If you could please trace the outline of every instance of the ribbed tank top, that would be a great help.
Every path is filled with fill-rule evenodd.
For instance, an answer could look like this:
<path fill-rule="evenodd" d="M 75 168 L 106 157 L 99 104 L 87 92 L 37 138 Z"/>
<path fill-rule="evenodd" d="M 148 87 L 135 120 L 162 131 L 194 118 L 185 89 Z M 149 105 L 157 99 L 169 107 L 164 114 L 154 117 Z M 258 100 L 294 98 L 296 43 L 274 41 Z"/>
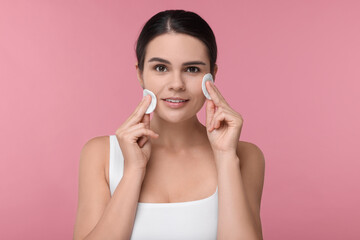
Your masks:
<path fill-rule="evenodd" d="M 204 199 L 184 202 L 166 203 L 146 203 L 138 202 L 131 240 L 180 240 L 216 240 L 217 233 L 218 211 L 218 186 L 215 193 Z M 110 135 L 110 150 L 109 177 L 111 196 L 112 196 L 123 175 L 124 165 L 124 159 L 116 135 Z"/>

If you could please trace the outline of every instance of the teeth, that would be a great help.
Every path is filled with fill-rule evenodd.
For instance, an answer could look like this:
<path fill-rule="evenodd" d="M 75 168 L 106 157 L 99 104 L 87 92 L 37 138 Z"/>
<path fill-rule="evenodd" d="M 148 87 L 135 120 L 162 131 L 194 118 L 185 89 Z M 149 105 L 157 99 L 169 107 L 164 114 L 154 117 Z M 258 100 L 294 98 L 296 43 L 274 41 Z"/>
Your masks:
<path fill-rule="evenodd" d="M 166 99 L 166 101 L 171 102 L 179 103 L 180 102 L 184 102 L 187 100 L 178 100 Z"/>

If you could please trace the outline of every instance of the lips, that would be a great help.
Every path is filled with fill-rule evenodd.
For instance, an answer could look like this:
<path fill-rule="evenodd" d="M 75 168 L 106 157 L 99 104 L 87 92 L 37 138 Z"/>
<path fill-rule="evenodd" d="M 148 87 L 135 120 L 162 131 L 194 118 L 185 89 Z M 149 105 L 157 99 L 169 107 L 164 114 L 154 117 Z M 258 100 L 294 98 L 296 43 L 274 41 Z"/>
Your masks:
<path fill-rule="evenodd" d="M 162 101 L 163 99 L 166 103 L 167 102 L 177 103 L 186 102 L 190 100 L 188 99 L 177 97 L 171 97 L 169 98 L 162 98 Z M 176 101 L 181 101 L 179 102 L 174 102 Z M 174 101 L 171 101 L 172 100 Z"/>
<path fill-rule="evenodd" d="M 187 101 L 188 103 L 189 99 L 187 99 L 175 97 L 174 98 L 170 98 L 162 99 L 163 100 L 165 105 L 170 108 L 175 109 L 180 109 L 187 105 Z M 177 100 L 178 101 L 173 101 L 173 100 Z"/>
<path fill-rule="evenodd" d="M 173 100 L 183 100 L 187 101 L 190 99 L 186 99 L 178 97 L 171 97 L 169 98 L 164 98 L 161 100 L 168 100 L 166 99 Z"/>

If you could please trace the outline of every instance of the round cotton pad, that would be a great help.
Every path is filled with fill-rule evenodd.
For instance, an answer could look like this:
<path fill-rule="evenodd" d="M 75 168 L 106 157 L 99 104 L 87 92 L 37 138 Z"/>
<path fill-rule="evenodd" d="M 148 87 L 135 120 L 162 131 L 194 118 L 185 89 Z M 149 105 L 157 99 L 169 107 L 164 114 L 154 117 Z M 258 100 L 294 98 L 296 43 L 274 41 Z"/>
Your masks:
<path fill-rule="evenodd" d="M 152 99 L 150 104 L 146 111 L 146 114 L 149 114 L 154 111 L 156 107 L 157 101 L 156 97 L 154 93 L 147 89 L 144 89 L 143 92 L 143 97 L 147 95 L 150 95 Z"/>
<path fill-rule="evenodd" d="M 202 82 L 202 90 L 204 94 L 207 99 L 211 100 L 210 94 L 208 92 L 205 85 L 206 81 L 212 81 L 214 83 L 213 77 L 211 73 L 208 73 L 204 75 Z"/>

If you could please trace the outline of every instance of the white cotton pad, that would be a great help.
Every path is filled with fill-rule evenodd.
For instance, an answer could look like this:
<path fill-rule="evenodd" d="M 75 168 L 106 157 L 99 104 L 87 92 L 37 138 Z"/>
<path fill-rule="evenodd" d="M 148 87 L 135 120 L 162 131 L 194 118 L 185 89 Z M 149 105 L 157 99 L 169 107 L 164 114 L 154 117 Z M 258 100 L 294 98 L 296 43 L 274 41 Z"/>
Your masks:
<path fill-rule="evenodd" d="M 157 102 L 157 99 L 154 93 L 147 89 L 144 89 L 143 92 L 143 97 L 147 95 L 150 95 L 152 99 L 151 98 L 151 102 L 150 104 L 146 111 L 146 114 L 149 114 L 155 110 Z"/>
<path fill-rule="evenodd" d="M 204 75 L 202 82 L 202 90 L 204 94 L 207 99 L 211 100 L 210 94 L 208 92 L 205 85 L 206 81 L 212 81 L 214 83 L 213 77 L 211 73 L 208 73 Z"/>

